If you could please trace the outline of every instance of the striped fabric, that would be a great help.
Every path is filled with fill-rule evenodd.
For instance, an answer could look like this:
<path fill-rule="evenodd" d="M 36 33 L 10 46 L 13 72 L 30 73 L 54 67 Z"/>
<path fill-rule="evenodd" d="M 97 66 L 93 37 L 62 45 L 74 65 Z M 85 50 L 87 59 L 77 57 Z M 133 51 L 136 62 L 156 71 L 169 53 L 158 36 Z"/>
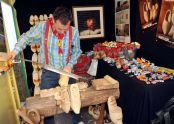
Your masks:
<path fill-rule="evenodd" d="M 26 45 L 33 43 L 40 43 L 40 62 L 43 64 L 45 64 L 44 45 L 44 38 L 46 26 L 46 25 L 45 21 L 44 23 L 40 23 L 37 25 L 33 27 L 27 32 L 21 35 L 21 36 L 18 41 L 18 42 L 15 47 L 14 50 L 17 54 L 21 51 L 26 47 Z M 58 54 L 58 50 L 57 41 L 58 41 L 57 37 L 53 35 L 52 30 L 49 30 L 48 43 L 48 52 L 49 65 L 56 67 L 54 68 L 63 69 L 66 65 L 66 59 L 68 55 L 69 34 L 69 31 L 67 31 L 62 41 L 63 41 L 62 46 L 63 54 Z M 72 43 L 71 56 L 69 61 L 67 65 L 73 67 L 73 65 L 77 63 L 77 59 L 78 59 L 82 52 L 80 48 L 79 32 L 78 31 L 76 28 L 72 27 Z"/>

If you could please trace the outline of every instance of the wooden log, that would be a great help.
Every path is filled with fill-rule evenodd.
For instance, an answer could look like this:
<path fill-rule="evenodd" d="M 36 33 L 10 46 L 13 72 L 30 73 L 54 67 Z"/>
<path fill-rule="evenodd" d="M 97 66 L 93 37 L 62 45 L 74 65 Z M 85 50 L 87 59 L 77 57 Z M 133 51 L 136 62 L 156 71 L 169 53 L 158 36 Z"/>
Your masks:
<path fill-rule="evenodd" d="M 35 97 L 30 97 L 26 99 L 26 108 L 27 110 L 31 109 L 35 109 L 39 111 L 40 115 L 45 117 L 52 116 L 56 114 L 58 114 L 63 113 L 62 109 L 58 106 L 57 105 L 56 106 L 57 102 L 54 98 L 54 96 L 47 97 L 33 96 Z M 120 94 L 119 89 L 115 89 L 101 90 L 96 91 L 93 87 L 89 87 L 91 88 L 88 88 L 84 91 L 80 91 L 81 103 L 82 107 L 104 103 L 107 101 L 109 96 L 116 96 L 114 97 L 118 98 Z"/>
<path fill-rule="evenodd" d="M 46 97 L 35 96 L 33 97 L 28 97 L 26 100 L 26 108 L 27 110 L 31 109 L 35 109 L 39 111 L 40 115 L 43 115 L 44 117 L 48 117 L 56 114 L 57 112 L 57 108 L 56 104 L 57 102 L 54 98 L 54 96 Z"/>

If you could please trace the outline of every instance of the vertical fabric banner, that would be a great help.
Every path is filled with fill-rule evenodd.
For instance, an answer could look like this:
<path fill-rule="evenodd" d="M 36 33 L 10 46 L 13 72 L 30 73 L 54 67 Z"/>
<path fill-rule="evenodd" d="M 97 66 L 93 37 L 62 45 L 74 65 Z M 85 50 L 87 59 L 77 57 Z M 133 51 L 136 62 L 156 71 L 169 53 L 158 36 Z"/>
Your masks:
<path fill-rule="evenodd" d="M 115 0 L 115 29 L 116 41 L 123 42 L 130 42 L 131 38 L 130 37 L 130 1 L 128 0 Z"/>
<path fill-rule="evenodd" d="M 161 9 L 160 16 L 158 23 L 157 35 L 156 35 L 158 40 L 156 41 L 159 41 L 170 47 L 174 48 L 174 0 L 163 0 L 162 3 Z"/>
<path fill-rule="evenodd" d="M 142 29 L 146 29 L 154 26 L 157 26 L 158 16 L 160 11 L 159 6 L 160 5 L 159 0 L 139 0 L 139 5 L 140 17 L 141 21 Z"/>

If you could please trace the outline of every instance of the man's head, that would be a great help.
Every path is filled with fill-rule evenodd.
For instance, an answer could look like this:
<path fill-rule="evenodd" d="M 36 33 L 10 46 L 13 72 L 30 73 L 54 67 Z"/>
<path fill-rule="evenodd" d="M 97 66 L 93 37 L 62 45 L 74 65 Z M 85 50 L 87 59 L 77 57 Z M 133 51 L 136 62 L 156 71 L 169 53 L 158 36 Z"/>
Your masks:
<path fill-rule="evenodd" d="M 86 25 L 88 29 L 94 29 L 95 23 L 95 19 L 91 18 L 88 18 L 86 21 Z"/>
<path fill-rule="evenodd" d="M 55 22 L 54 24 L 55 28 L 59 33 L 63 34 L 67 33 L 66 32 L 69 28 L 71 22 L 72 16 L 72 15 L 70 10 L 66 8 L 61 6 L 62 7 L 57 7 L 54 12 L 53 15 L 53 17 Z"/>

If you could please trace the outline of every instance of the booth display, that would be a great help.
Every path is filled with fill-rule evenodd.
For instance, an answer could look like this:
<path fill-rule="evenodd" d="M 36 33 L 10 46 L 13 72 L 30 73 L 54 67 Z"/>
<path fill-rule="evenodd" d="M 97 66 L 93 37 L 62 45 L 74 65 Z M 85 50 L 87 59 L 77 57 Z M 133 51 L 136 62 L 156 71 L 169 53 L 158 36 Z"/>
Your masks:
<path fill-rule="evenodd" d="M 113 66 L 102 60 L 99 60 L 98 65 L 97 76 L 95 77 L 99 78 L 103 77 L 105 75 L 109 75 L 113 78 L 118 80 L 119 82 L 120 96 L 118 100 L 117 99 L 117 104 L 122 108 L 123 114 L 123 124 L 150 124 L 151 120 L 152 120 L 157 117 L 156 116 L 156 112 L 158 112 L 172 96 L 174 96 L 173 88 L 174 86 L 174 80 L 169 79 L 163 82 L 161 82 L 154 84 L 147 84 L 140 80 L 135 77 L 131 77 L 123 71 L 118 69 L 115 65 Z"/>
<path fill-rule="evenodd" d="M 94 58 L 97 59 L 103 59 L 109 63 L 112 63 L 116 65 L 117 69 L 119 69 L 123 71 L 131 77 L 136 76 L 138 79 L 146 82 L 146 84 L 155 84 L 158 82 L 164 82 L 165 80 L 172 79 L 174 78 L 174 70 L 162 67 L 156 66 L 155 65 L 155 64 L 143 58 L 135 58 L 136 50 L 140 48 L 140 44 L 135 42 L 129 43 L 110 42 L 106 42 L 105 40 L 105 42 L 94 45 Z"/>

